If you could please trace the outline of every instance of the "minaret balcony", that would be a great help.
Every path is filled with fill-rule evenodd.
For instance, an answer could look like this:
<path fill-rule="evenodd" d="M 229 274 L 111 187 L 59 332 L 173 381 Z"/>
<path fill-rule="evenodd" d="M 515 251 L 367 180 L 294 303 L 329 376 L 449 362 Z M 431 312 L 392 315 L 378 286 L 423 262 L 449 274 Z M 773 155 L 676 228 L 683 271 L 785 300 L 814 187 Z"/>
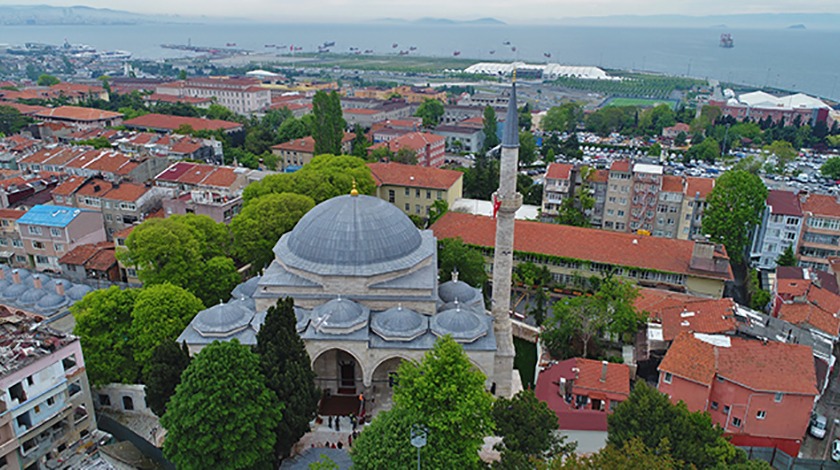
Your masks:
<path fill-rule="evenodd" d="M 500 201 L 499 211 L 510 212 L 515 212 L 522 206 L 523 202 L 523 197 L 520 193 L 515 193 L 511 196 L 505 197 L 500 196 L 498 193 L 494 193 L 493 198 L 494 201 Z"/>

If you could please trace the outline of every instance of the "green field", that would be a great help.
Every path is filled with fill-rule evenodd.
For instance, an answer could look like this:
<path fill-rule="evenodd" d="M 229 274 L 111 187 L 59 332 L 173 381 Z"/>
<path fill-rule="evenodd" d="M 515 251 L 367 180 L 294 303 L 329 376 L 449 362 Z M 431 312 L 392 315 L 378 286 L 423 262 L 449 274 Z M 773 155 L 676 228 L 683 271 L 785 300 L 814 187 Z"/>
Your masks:
<path fill-rule="evenodd" d="M 479 61 L 475 59 L 461 58 L 421 57 L 422 56 L 377 55 L 323 54 L 314 54 L 310 53 L 278 58 L 273 61 L 276 65 L 288 65 L 331 68 L 336 67 L 359 70 L 375 70 L 422 73 L 439 73 L 445 70 L 462 70 Z"/>
<path fill-rule="evenodd" d="M 653 107 L 662 104 L 666 104 L 673 107 L 675 106 L 674 100 L 649 99 L 645 98 L 633 98 L 615 97 L 608 100 L 603 107 L 616 106 Z"/>
<path fill-rule="evenodd" d="M 526 388 L 534 388 L 535 372 L 537 357 L 537 348 L 535 344 L 519 338 L 514 337 L 515 357 L 514 362 L 514 366 L 519 372 L 523 386 Z"/>

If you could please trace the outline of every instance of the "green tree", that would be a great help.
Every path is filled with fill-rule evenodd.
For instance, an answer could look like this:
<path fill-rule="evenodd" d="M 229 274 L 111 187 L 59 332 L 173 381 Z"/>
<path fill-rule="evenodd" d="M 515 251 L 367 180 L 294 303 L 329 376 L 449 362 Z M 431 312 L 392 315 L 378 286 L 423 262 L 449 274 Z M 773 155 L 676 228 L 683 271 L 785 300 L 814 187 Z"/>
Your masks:
<path fill-rule="evenodd" d="M 546 113 L 541 122 L 543 130 L 549 132 L 572 132 L 576 129 L 578 124 L 583 118 L 583 108 L 579 103 L 573 102 L 569 102 L 556 107 L 550 108 Z"/>
<path fill-rule="evenodd" d="M 514 468 L 505 465 L 505 461 L 512 458 L 518 460 L 523 456 L 527 459 L 552 457 L 559 458 L 573 452 L 576 447 L 576 443 L 565 443 L 565 436 L 561 436 L 556 432 L 558 427 L 558 418 L 554 411 L 550 409 L 546 403 L 538 400 L 532 390 L 523 390 L 510 399 L 502 397 L 498 398 L 493 405 L 492 413 L 496 428 L 496 433 L 503 441 L 497 446 L 501 452 L 502 458 L 502 468 Z"/>
<path fill-rule="evenodd" d="M 15 108 L 8 106 L 0 106 L 0 134 L 10 135 L 18 133 L 22 129 L 31 123 L 31 119 L 24 116 Z"/>
<path fill-rule="evenodd" d="M 343 118 L 339 95 L 334 91 L 327 93 L 323 91 L 318 91 L 313 98 L 313 109 L 312 114 L 314 118 L 312 131 L 312 135 L 315 141 L 315 147 L 314 151 L 315 155 L 328 154 L 337 155 L 341 153 L 341 144 L 346 126 L 346 122 Z"/>
<path fill-rule="evenodd" d="M 483 466 L 478 454 L 484 438 L 493 431 L 492 407 L 493 397 L 484 389 L 485 375 L 475 369 L 459 344 L 447 336 L 438 340 L 421 363 L 403 361 L 398 370 L 399 380 L 394 388 L 392 409 L 379 414 L 354 443 L 352 454 L 354 467 L 361 470 L 387 468 L 412 468 L 415 464 L 415 450 L 409 443 L 409 431 L 414 423 L 428 427 L 427 445 L 420 451 L 422 460 L 427 468 L 448 468 L 477 469 Z"/>
<path fill-rule="evenodd" d="M 133 348 L 134 359 L 139 364 L 149 364 L 155 348 L 165 341 L 174 341 L 186 327 L 196 314 L 204 308 L 204 304 L 191 293 L 180 287 L 166 283 L 144 287 L 137 295 L 131 315 L 131 322 L 130 335 Z"/>
<path fill-rule="evenodd" d="M 196 277 L 187 288 L 192 292 L 202 301 L 205 306 L 210 307 L 219 303 L 229 298 L 230 294 L 234 287 L 242 281 L 242 277 L 236 268 L 234 261 L 230 258 L 226 256 L 214 256 L 196 267 Z"/>
<path fill-rule="evenodd" d="M 44 86 L 49 87 L 60 83 L 60 80 L 56 77 L 51 75 L 45 74 L 41 74 L 37 80 L 37 86 Z"/>
<path fill-rule="evenodd" d="M 571 197 L 564 198 L 561 202 L 558 214 L 555 218 L 555 221 L 560 224 L 581 227 L 589 227 L 590 223 L 585 211 L 594 208 L 594 198 L 587 194 L 580 194 L 581 204 L 576 204 L 575 198 Z"/>
<path fill-rule="evenodd" d="M 581 357 L 589 357 L 590 345 L 599 333 L 605 330 L 609 321 L 609 313 L 601 307 L 598 302 L 592 296 L 576 296 L 578 297 L 567 298 L 554 304 L 554 326 L 550 328 L 561 333 L 560 337 L 568 340 L 576 338 L 580 340 L 582 347 Z M 554 349 L 553 345 L 547 344 L 549 350 Z"/>
<path fill-rule="evenodd" d="M 258 270 L 266 266 L 274 259 L 273 248 L 281 236 L 293 228 L 303 215 L 314 207 L 314 201 L 310 197 L 298 194 L 288 193 L 275 194 L 271 193 L 257 198 L 249 202 L 238 215 L 233 218 L 230 228 L 235 241 L 236 256 L 240 261 L 252 264 L 252 270 Z"/>
<path fill-rule="evenodd" d="M 820 171 L 823 176 L 836 180 L 840 180 L 840 157 L 829 157 L 821 167 Z M 0 115 L 0 119 L 2 119 L 2 115 Z"/>
<path fill-rule="evenodd" d="M 667 396 L 642 381 L 638 381 L 632 391 L 629 398 L 617 406 L 613 414 L 608 415 L 608 444 L 620 449 L 633 439 L 638 439 L 649 449 L 667 449 L 674 459 L 681 461 L 686 465 L 693 465 L 699 468 L 709 468 L 719 465 L 726 465 L 743 461 L 744 455 L 723 437 L 723 429 L 713 424 L 709 414 L 701 412 L 690 412 L 684 403 L 672 404 Z"/>
<path fill-rule="evenodd" d="M 259 367 L 259 357 L 235 339 L 229 342 L 214 342 L 203 349 L 193 360 L 184 372 L 181 381 L 170 401 L 160 423 L 168 430 L 163 452 L 180 470 L 223 468 L 229 469 L 270 468 L 274 466 L 273 452 L 276 439 L 274 431 L 282 416 L 282 407 L 274 393 L 267 388 Z"/>
<path fill-rule="evenodd" d="M 453 271 L 458 270 L 460 280 L 474 287 L 482 287 L 487 281 L 487 274 L 484 267 L 486 262 L 480 251 L 467 245 L 459 238 L 453 239 L 443 239 L 438 242 L 438 254 L 439 278 L 442 283 L 450 280 Z"/>
<path fill-rule="evenodd" d="M 567 159 L 579 159 L 583 157 L 583 152 L 580 148 L 580 143 L 577 137 L 576 133 L 572 132 L 566 139 L 560 143 L 559 148 L 557 153 L 561 154 L 567 157 Z"/>
<path fill-rule="evenodd" d="M 311 367 L 310 359 L 303 342 L 297 332 L 293 298 L 284 298 L 268 309 L 265 320 L 257 336 L 257 345 L 254 351 L 259 355 L 261 371 L 266 380 L 267 387 L 275 393 L 280 402 L 284 404 L 283 415 L 275 430 L 276 437 L 275 452 L 280 457 L 289 456 L 293 445 L 309 430 L 309 422 L 315 418 L 320 394 L 315 384 L 315 375 Z"/>
<path fill-rule="evenodd" d="M 97 149 L 110 149 L 112 146 L 111 142 L 105 137 L 97 137 L 88 139 L 71 142 L 75 145 L 80 145 L 91 146 Z"/>
<path fill-rule="evenodd" d="M 720 158 L 720 148 L 718 142 L 713 138 L 708 138 L 703 140 L 699 144 L 695 145 L 692 141 L 692 145 L 687 152 L 686 156 L 691 159 L 713 163 Z"/>
<path fill-rule="evenodd" d="M 418 107 L 414 115 L 418 117 L 422 118 L 423 126 L 427 128 L 431 128 L 437 125 L 443 116 L 445 111 L 443 103 L 435 99 L 425 99 Z"/>
<path fill-rule="evenodd" d="M 204 112 L 204 116 L 209 119 L 223 120 L 235 122 L 239 121 L 240 117 L 230 109 L 224 106 L 220 105 L 216 103 L 212 103 Z"/>
<path fill-rule="evenodd" d="M 175 392 L 177 386 L 180 382 L 182 374 L 189 364 L 191 359 L 186 344 L 179 345 L 174 340 L 167 340 L 158 345 L 153 351 L 150 362 L 143 369 L 143 382 L 145 386 L 145 395 L 150 409 L 159 417 L 165 413 L 168 401 Z"/>
<path fill-rule="evenodd" d="M 322 454 L 318 461 L 313 462 L 308 465 L 308 470 L 340 470 L 340 467 L 331 459 L 325 455 Z"/>
<path fill-rule="evenodd" d="M 485 136 L 483 152 L 485 152 L 499 145 L 500 141 L 497 133 L 498 123 L 497 117 L 494 108 L 491 106 L 487 105 L 484 110 L 483 117 L 483 131 Z"/>
<path fill-rule="evenodd" d="M 764 147 L 764 151 L 771 155 L 775 155 L 777 163 L 777 171 L 783 175 L 786 171 L 786 166 L 793 161 L 798 155 L 798 151 L 787 141 L 775 140 L 769 145 Z"/>
<path fill-rule="evenodd" d="M 530 131 L 532 124 L 532 120 L 531 109 L 530 104 L 526 102 L 518 111 L 518 125 L 520 130 Z"/>
<path fill-rule="evenodd" d="M 427 226 L 431 226 L 441 217 L 448 211 L 449 207 L 447 201 L 443 199 L 439 199 L 434 201 L 434 202 L 430 208 Z"/>
<path fill-rule="evenodd" d="M 777 266 L 796 266 L 798 263 L 798 261 L 792 245 L 788 245 L 785 249 L 783 253 L 777 258 L 776 262 Z"/>
<path fill-rule="evenodd" d="M 70 310 L 75 320 L 74 334 L 79 337 L 84 350 L 87 374 L 91 384 L 102 385 L 115 382 L 126 383 L 136 383 L 140 378 L 140 367 L 134 360 L 130 330 L 132 321 L 131 316 L 138 290 L 134 289 L 122 290 L 115 286 L 106 289 L 96 290 L 89 293 L 81 300 L 71 306 Z"/>
<path fill-rule="evenodd" d="M 662 147 L 659 143 L 655 143 L 649 147 L 647 154 L 650 156 L 656 157 L 660 157 L 662 153 Z"/>
<path fill-rule="evenodd" d="M 409 148 L 402 147 L 390 157 L 393 162 L 411 165 L 416 165 L 418 162 L 417 153 L 413 150 Z"/>
<path fill-rule="evenodd" d="M 352 142 L 352 146 L 351 155 L 364 159 L 368 157 L 367 149 L 371 144 L 368 140 L 363 128 L 357 123 L 354 128 L 354 138 Z"/>
<path fill-rule="evenodd" d="M 597 453 L 586 456 L 572 455 L 565 459 L 554 459 L 548 467 L 538 466 L 538 470 L 635 470 L 639 469 L 652 470 L 672 470 L 683 466 L 682 462 L 674 459 L 667 451 L 667 444 L 654 450 L 650 449 L 639 438 L 629 438 L 620 449 L 612 445 L 608 445 Z"/>
<path fill-rule="evenodd" d="M 678 147 L 681 147 L 685 145 L 688 137 L 685 131 L 680 131 L 677 135 L 674 140 L 674 145 Z"/>
<path fill-rule="evenodd" d="M 704 233 L 710 235 L 713 241 L 724 244 L 732 263 L 741 263 L 744 258 L 744 253 L 749 243 L 749 234 L 752 228 L 761 222 L 761 214 L 768 191 L 762 180 L 758 176 L 739 170 L 731 170 L 722 174 L 717 180 L 715 186 L 707 199 L 707 208 L 704 212 L 702 224 Z"/>
<path fill-rule="evenodd" d="M 651 108 L 650 108 L 641 113 L 638 126 L 639 130 L 651 136 L 657 136 L 661 134 L 664 127 L 673 126 L 676 122 L 676 114 L 670 105 L 662 104 Z"/>
<path fill-rule="evenodd" d="M 519 136 L 519 161 L 520 165 L 530 165 L 536 160 L 537 156 L 536 140 L 533 134 L 529 131 L 520 131 Z"/>
<path fill-rule="evenodd" d="M 749 155 L 744 157 L 737 161 L 735 165 L 730 169 L 735 170 L 742 170 L 747 172 L 751 174 L 758 175 L 765 163 L 763 158 L 758 157 L 751 155 Z"/>
<path fill-rule="evenodd" d="M 748 289 L 747 289 L 750 301 L 750 307 L 755 310 L 764 311 L 764 310 L 770 301 L 771 295 L 769 291 L 760 288 L 759 271 L 756 269 L 751 269 L 749 273 L 749 280 Z"/>
<path fill-rule="evenodd" d="M 302 119 L 292 117 L 282 122 L 277 132 L 278 136 L 278 142 L 281 143 L 305 137 L 311 134 L 312 130 L 306 125 Z"/>

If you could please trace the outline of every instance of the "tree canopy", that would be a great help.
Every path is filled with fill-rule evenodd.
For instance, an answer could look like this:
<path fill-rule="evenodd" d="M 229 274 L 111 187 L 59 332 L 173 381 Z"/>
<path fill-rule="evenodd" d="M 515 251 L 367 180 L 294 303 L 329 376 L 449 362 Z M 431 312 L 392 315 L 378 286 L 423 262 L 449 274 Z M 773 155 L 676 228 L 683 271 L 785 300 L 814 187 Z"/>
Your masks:
<path fill-rule="evenodd" d="M 435 126 L 439 123 L 445 112 L 443 103 L 438 100 L 427 98 L 419 105 L 414 115 L 421 118 L 423 123 L 423 126 L 427 128 L 431 128 Z"/>
<path fill-rule="evenodd" d="M 52 75 L 46 74 L 41 74 L 37 80 L 37 86 L 45 86 L 49 87 L 60 83 L 60 80 L 56 77 Z"/>
<path fill-rule="evenodd" d="M 281 407 L 274 393 L 267 388 L 259 369 L 259 357 L 235 339 L 228 342 L 214 342 L 203 349 L 184 371 L 181 382 L 169 402 L 161 423 L 167 430 L 163 453 L 180 469 L 199 470 L 211 468 L 270 468 L 274 464 L 273 454 L 276 436 L 274 431 L 282 416 Z"/>
<path fill-rule="evenodd" d="M 566 459 L 553 459 L 550 465 L 536 467 L 540 470 L 635 470 L 639 469 L 652 470 L 671 470 L 683 466 L 682 462 L 676 460 L 668 453 L 666 448 L 662 447 L 653 450 L 649 448 L 638 438 L 630 438 L 619 448 L 613 445 L 608 445 L 595 454 L 584 456 L 573 454 Z"/>
<path fill-rule="evenodd" d="M 334 91 L 328 93 L 324 91 L 317 91 L 314 96 L 312 102 L 313 107 L 312 114 L 314 118 L 312 130 L 312 135 L 315 141 L 314 155 L 329 154 L 337 155 L 341 153 L 341 144 L 346 126 L 341 107 L 339 95 Z"/>
<path fill-rule="evenodd" d="M 0 134 L 8 135 L 15 134 L 32 122 L 30 118 L 24 116 L 15 108 L 8 106 L 0 106 Z"/>
<path fill-rule="evenodd" d="M 485 268 L 485 260 L 480 251 L 467 245 L 460 238 L 450 239 L 443 239 L 438 242 L 438 254 L 439 276 L 440 282 L 445 282 L 451 279 L 453 271 L 458 271 L 458 279 L 472 286 L 481 288 L 487 281 L 488 277 Z"/>
<path fill-rule="evenodd" d="M 557 457 L 562 456 L 574 451 L 576 443 L 565 444 L 565 436 L 561 436 L 556 432 L 558 427 L 558 418 L 554 411 L 550 409 L 546 403 L 537 399 L 532 390 L 522 390 L 510 399 L 500 397 L 494 402 L 492 412 L 496 428 L 496 434 L 503 438 L 499 447 L 502 457 L 502 463 L 501 467 L 506 468 L 505 461 L 538 458 Z"/>
<path fill-rule="evenodd" d="M 126 383 L 136 383 L 140 377 L 140 366 L 135 361 L 132 346 L 130 329 L 131 325 L 131 316 L 138 290 L 134 289 L 122 290 L 115 286 L 106 289 L 94 290 L 69 308 L 75 319 L 74 335 L 79 336 L 85 354 L 87 374 L 91 384 L 102 385 L 115 382 Z"/>
<path fill-rule="evenodd" d="M 276 305 L 268 309 L 265 320 L 257 336 L 257 345 L 254 349 L 260 360 L 260 369 L 266 380 L 267 387 L 275 393 L 280 402 L 284 405 L 282 418 L 275 429 L 276 438 L 275 451 L 278 456 L 284 457 L 289 455 L 293 445 L 309 430 L 309 424 L 316 414 L 320 393 L 315 384 L 315 376 L 310 364 L 310 358 L 300 337 L 297 332 L 293 298 L 279 299 Z"/>
<path fill-rule="evenodd" d="M 163 416 L 166 410 L 166 405 L 180 382 L 182 374 L 189 364 L 191 359 L 186 344 L 179 345 L 174 340 L 165 340 L 154 349 L 150 361 L 143 369 L 143 382 L 145 386 L 145 395 L 149 407 L 158 417 Z"/>
<path fill-rule="evenodd" d="M 274 258 L 273 248 L 281 236 L 292 229 L 304 214 L 314 207 L 314 201 L 310 197 L 298 194 L 288 193 L 270 193 L 252 200 L 231 222 L 230 229 L 236 242 L 235 249 L 235 255 L 240 261 L 252 264 L 252 270 L 258 270 L 268 265 Z"/>
<path fill-rule="evenodd" d="M 497 116 L 493 107 L 488 105 L 484 108 L 483 119 L 483 129 L 485 136 L 483 152 L 495 147 L 500 143 L 497 131 L 498 125 Z"/>
<path fill-rule="evenodd" d="M 820 169 L 821 174 L 826 177 L 830 178 L 834 180 L 840 180 L 840 157 L 829 157 L 823 164 Z M 0 119 L 2 119 L 1 115 Z"/>
<path fill-rule="evenodd" d="M 720 158 L 720 147 L 717 141 L 713 138 L 708 138 L 697 144 L 690 147 L 686 154 L 686 158 L 713 163 Z"/>
<path fill-rule="evenodd" d="M 438 340 L 420 364 L 404 360 L 397 372 L 399 379 L 394 388 L 392 409 L 379 414 L 354 443 L 352 454 L 354 467 L 361 470 L 387 468 L 411 468 L 415 465 L 416 451 L 410 444 L 410 428 L 419 423 L 428 429 L 427 445 L 420 450 L 421 458 L 426 468 L 446 468 L 477 469 L 483 466 L 478 454 L 484 438 L 493 432 L 493 421 L 491 413 L 493 398 L 484 388 L 485 376 L 475 369 L 459 344 L 447 336 Z"/>
<path fill-rule="evenodd" d="M 613 413 L 608 416 L 608 444 L 620 449 L 634 439 L 639 439 L 647 448 L 667 450 L 674 459 L 681 461 L 686 465 L 693 465 L 700 469 L 740 462 L 746 458 L 742 453 L 724 438 L 722 428 L 713 424 L 709 414 L 701 412 L 690 412 L 684 403 L 672 404 L 667 396 L 640 380 L 632 390 L 629 398 L 618 405 Z"/>
<path fill-rule="evenodd" d="M 788 245 L 785 249 L 783 253 L 777 258 L 776 262 L 777 266 L 797 266 L 798 262 L 792 245 Z"/>
<path fill-rule="evenodd" d="M 521 131 L 519 134 L 519 151 L 518 155 L 520 165 L 530 165 L 536 160 L 538 153 L 537 154 L 536 140 L 533 134 L 528 131 Z"/>
<path fill-rule="evenodd" d="M 197 313 L 204 308 L 203 303 L 191 293 L 182 288 L 168 283 L 148 286 L 138 292 L 131 315 L 131 322 L 130 335 L 133 346 L 134 360 L 143 367 L 149 364 L 156 347 L 166 341 L 171 341 L 178 337 Z"/>
<path fill-rule="evenodd" d="M 786 165 L 792 162 L 798 155 L 798 151 L 793 147 L 791 143 L 787 141 L 775 140 L 769 145 L 764 147 L 764 150 L 770 154 L 776 156 L 777 166 L 777 171 L 782 174 L 784 174 L 786 170 Z"/>
<path fill-rule="evenodd" d="M 576 129 L 578 124 L 583 118 L 583 108 L 579 103 L 573 102 L 569 102 L 549 109 L 541 121 L 541 124 L 544 131 L 552 132 L 572 132 Z"/>
<path fill-rule="evenodd" d="M 749 233 L 752 228 L 760 223 L 761 216 L 768 191 L 760 177 L 742 170 L 730 170 L 718 177 L 715 186 L 707 198 L 707 207 L 704 213 L 702 224 L 704 233 L 710 235 L 713 241 L 724 244 L 731 261 L 738 264 L 743 261 L 745 251 L 749 243 Z"/>

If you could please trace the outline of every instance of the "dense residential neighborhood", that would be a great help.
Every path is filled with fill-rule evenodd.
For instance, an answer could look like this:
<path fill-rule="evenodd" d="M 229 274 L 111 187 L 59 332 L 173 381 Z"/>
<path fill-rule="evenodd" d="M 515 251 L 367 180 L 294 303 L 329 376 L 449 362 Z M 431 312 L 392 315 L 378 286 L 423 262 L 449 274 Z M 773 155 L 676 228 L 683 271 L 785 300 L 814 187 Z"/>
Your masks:
<path fill-rule="evenodd" d="M 166 468 L 298 468 L 320 456 L 364 468 L 415 468 L 414 440 L 420 434 L 429 468 L 612 468 L 564 466 L 621 452 L 667 459 L 662 468 L 723 468 L 750 463 L 765 469 L 783 460 L 828 468 L 840 459 L 839 379 L 834 352 L 840 333 L 840 111 L 815 96 L 726 89 L 719 82 L 676 78 L 675 103 L 639 97 L 639 104 L 615 104 L 622 96 L 584 97 L 570 83 L 627 85 L 600 68 L 519 63 L 480 63 L 457 73 L 482 79 L 468 86 L 311 79 L 296 69 L 151 77 L 129 73 L 76 82 L 52 77 L 3 81 L 0 93 L 0 468 L 144 468 L 134 458 Z M 541 107 L 538 92 L 567 83 L 561 102 Z M 644 468 L 640 460 L 620 468 Z"/>

